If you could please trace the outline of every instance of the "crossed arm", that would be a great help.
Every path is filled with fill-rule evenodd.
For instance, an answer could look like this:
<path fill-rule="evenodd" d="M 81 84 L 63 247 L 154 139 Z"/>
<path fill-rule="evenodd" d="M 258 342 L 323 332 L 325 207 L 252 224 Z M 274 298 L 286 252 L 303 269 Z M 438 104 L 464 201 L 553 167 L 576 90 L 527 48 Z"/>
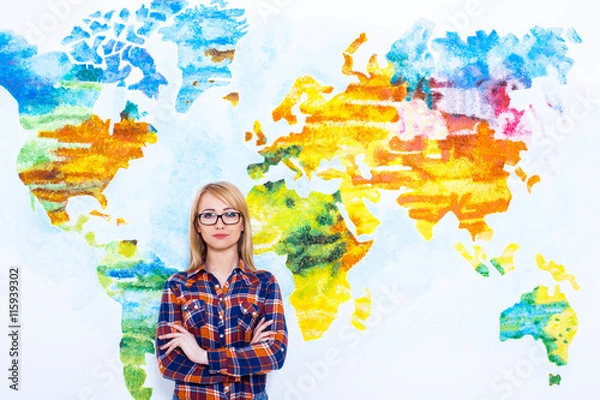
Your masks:
<path fill-rule="evenodd" d="M 242 347 L 227 346 L 218 348 L 204 348 L 199 344 L 194 335 L 183 326 L 180 306 L 178 302 L 181 287 L 175 282 L 167 282 L 163 295 L 158 326 L 156 347 L 158 367 L 164 377 L 172 380 L 199 383 L 209 383 L 220 382 L 232 378 L 255 374 L 263 374 L 279 368 L 283 365 L 287 351 L 287 332 L 280 289 L 274 277 L 273 275 L 267 284 L 263 317 L 253 331 L 251 343 Z"/>
<path fill-rule="evenodd" d="M 197 342 L 195 336 L 179 324 L 173 323 L 166 324 L 175 330 L 173 333 L 165 334 L 158 336 L 159 339 L 164 340 L 169 339 L 169 341 L 159 348 L 162 350 L 166 350 L 165 355 L 169 354 L 176 348 L 180 348 L 190 361 L 203 365 L 208 365 L 208 352 L 200 347 Z M 251 345 L 265 341 L 273 340 L 276 332 L 271 330 L 266 330 L 273 322 L 272 320 L 268 321 L 263 317 L 259 322 L 257 326 L 254 330 Z"/>

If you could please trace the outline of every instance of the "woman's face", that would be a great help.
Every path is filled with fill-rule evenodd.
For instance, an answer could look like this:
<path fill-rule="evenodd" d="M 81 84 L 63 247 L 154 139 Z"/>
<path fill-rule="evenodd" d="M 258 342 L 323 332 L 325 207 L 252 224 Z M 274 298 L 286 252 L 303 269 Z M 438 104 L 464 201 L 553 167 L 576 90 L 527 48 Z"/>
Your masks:
<path fill-rule="evenodd" d="M 197 221 L 196 225 L 198 230 L 206 244 L 208 252 L 214 251 L 223 252 L 231 251 L 238 252 L 237 246 L 242 232 L 244 228 L 243 219 L 240 212 L 207 192 L 201 198 L 198 205 L 197 214 L 203 214 L 202 218 L 197 217 Z M 239 213 L 239 221 L 235 222 L 238 218 Z"/>

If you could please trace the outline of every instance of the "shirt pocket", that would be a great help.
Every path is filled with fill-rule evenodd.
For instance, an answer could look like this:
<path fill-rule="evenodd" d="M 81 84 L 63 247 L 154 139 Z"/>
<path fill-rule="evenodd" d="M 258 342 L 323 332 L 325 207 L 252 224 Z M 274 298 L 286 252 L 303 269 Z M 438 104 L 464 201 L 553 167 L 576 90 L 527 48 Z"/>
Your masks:
<path fill-rule="evenodd" d="M 259 307 L 255 304 L 251 302 L 247 299 L 242 299 L 238 304 L 239 309 L 238 310 L 238 329 L 244 333 L 250 333 L 250 340 L 252 336 L 252 331 L 255 325 L 256 320 L 259 316 Z M 247 339 L 247 335 L 245 335 Z"/>
<path fill-rule="evenodd" d="M 181 306 L 183 321 L 184 326 L 189 330 L 199 330 L 206 322 L 206 309 L 204 301 L 198 299 L 194 299 L 186 302 Z"/>

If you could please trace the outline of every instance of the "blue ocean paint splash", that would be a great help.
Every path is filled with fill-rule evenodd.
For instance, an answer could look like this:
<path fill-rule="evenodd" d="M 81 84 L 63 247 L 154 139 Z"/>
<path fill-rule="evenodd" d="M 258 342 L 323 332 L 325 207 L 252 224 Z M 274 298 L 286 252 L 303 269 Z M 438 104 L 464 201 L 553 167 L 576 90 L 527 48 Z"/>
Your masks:
<path fill-rule="evenodd" d="M 188 2 L 187 0 L 153 0 L 151 4 L 151 9 L 160 12 L 164 13 L 166 15 L 175 15 L 181 11 L 187 6 Z"/>
<path fill-rule="evenodd" d="M 434 25 L 431 21 L 421 20 L 412 27 L 404 36 L 393 44 L 391 49 L 386 56 L 394 67 L 394 75 L 392 79 L 392 83 L 407 82 L 409 94 L 416 90 L 420 82 L 424 79 L 429 79 L 434 71 L 434 59 L 428 47 Z"/>
<path fill-rule="evenodd" d="M 86 68 L 73 65 L 65 53 L 57 52 L 38 54 L 36 47 L 29 45 L 24 38 L 9 32 L 0 32 L 0 65 L 4 65 L 0 70 L 0 83 L 17 101 L 20 115 L 38 115 L 51 114 L 58 106 L 75 106 L 92 108 L 99 94 L 97 89 L 86 87 L 65 88 L 63 82 L 87 82 L 94 81 L 95 74 L 86 74 Z"/>
<path fill-rule="evenodd" d="M 232 60 L 226 59 L 214 63 L 206 52 L 212 49 L 219 51 L 234 50 L 240 38 L 245 35 L 247 27 L 243 9 L 223 9 L 213 6 L 201 6 L 193 9 L 188 9 L 176 17 L 173 26 L 167 28 L 163 28 L 159 31 L 163 36 L 163 40 L 176 43 L 178 47 L 178 65 L 182 72 L 183 83 L 176 100 L 176 111 L 181 112 L 186 112 L 199 95 L 212 86 L 223 86 L 229 83 L 231 76 L 229 66 Z"/>
<path fill-rule="evenodd" d="M 202 6 L 186 8 L 188 1 L 153 0 L 150 5 L 142 4 L 134 13 L 124 7 L 118 13 L 114 10 L 104 13 L 97 12 L 90 15 L 82 25 L 74 27 L 70 35 L 64 38 L 62 43 L 71 46 L 70 54 L 74 63 L 88 66 L 93 65 L 103 70 L 102 82 L 108 84 L 118 83 L 119 86 L 126 86 L 130 90 L 138 90 L 150 98 L 158 98 L 161 86 L 169 84 L 167 80 L 156 68 L 154 59 L 148 50 L 144 48 L 147 39 L 160 30 L 164 40 L 176 43 L 179 47 L 179 65 L 183 73 L 183 84 L 178 97 L 176 108 L 178 112 L 186 112 L 201 93 L 211 86 L 220 86 L 228 84 L 231 78 L 230 59 L 214 61 L 203 53 L 213 48 L 219 51 L 233 50 L 239 40 L 245 33 L 246 26 L 243 9 L 228 9 L 225 1 L 213 2 L 211 6 Z M 137 82 L 129 82 L 130 75 L 137 68 L 144 76 Z M 172 17 L 176 17 L 172 26 L 163 27 Z M 186 32 L 194 32 L 186 37 Z"/>
<path fill-rule="evenodd" d="M 562 29 L 534 27 L 519 40 L 513 33 L 502 37 L 494 30 L 489 33 L 479 31 L 463 40 L 457 32 L 446 32 L 446 37 L 431 39 L 433 24 L 426 21 L 420 21 L 399 40 L 395 42 L 387 55 L 387 59 L 392 63 L 395 71 L 393 80 L 401 80 L 409 83 L 409 89 L 413 90 L 421 78 L 443 82 L 452 87 L 467 89 L 480 87 L 483 82 L 515 79 L 520 82 L 524 88 L 529 88 L 534 78 L 551 75 L 555 70 L 560 83 L 566 83 L 566 77 L 573 64 L 573 59 L 567 56 L 568 48 L 566 44 Z M 572 28 L 564 36 L 577 43 L 582 41 Z M 437 60 L 436 64 L 427 46 L 430 46 Z"/>
<path fill-rule="evenodd" d="M 165 77 L 158 73 L 153 59 L 146 49 L 139 47 L 131 47 L 128 51 L 124 52 L 122 59 L 129 62 L 132 66 L 144 71 L 144 77 L 138 82 L 129 86 L 129 90 L 141 90 L 144 94 L 150 98 L 157 98 L 160 85 L 165 85 L 168 83 Z"/>
<path fill-rule="evenodd" d="M 568 28 L 567 33 L 567 37 L 571 42 L 579 44 L 580 43 L 582 43 L 582 39 L 581 38 L 578 34 L 575 29 L 571 27 L 572 28 Z"/>

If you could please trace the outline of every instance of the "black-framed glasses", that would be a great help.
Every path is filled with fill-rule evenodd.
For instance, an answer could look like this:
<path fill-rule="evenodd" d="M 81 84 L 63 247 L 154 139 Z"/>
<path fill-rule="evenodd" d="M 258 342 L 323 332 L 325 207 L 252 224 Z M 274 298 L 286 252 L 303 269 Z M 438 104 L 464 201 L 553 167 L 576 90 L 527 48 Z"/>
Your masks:
<path fill-rule="evenodd" d="M 224 225 L 234 225 L 240 222 L 242 213 L 233 211 L 229 211 L 219 215 L 215 213 L 210 212 L 200 213 L 197 216 L 198 220 L 202 225 L 209 226 L 215 225 L 218 221 L 219 217 L 222 221 Z"/>

